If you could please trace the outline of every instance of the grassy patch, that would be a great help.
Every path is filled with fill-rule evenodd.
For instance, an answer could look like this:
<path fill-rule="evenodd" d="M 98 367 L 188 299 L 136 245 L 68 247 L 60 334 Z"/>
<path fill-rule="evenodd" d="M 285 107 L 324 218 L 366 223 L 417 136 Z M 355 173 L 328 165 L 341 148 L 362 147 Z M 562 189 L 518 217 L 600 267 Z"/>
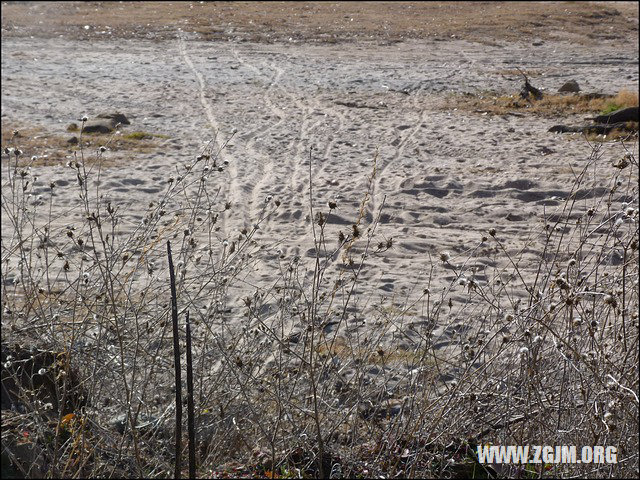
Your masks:
<path fill-rule="evenodd" d="M 541 116 L 552 116 L 572 114 L 595 114 L 608 113 L 619 109 L 638 105 L 638 93 L 622 89 L 617 95 L 586 94 L 571 95 L 563 94 L 552 94 L 546 93 L 543 99 L 530 102 L 521 98 L 519 94 L 503 95 L 488 93 L 477 95 L 470 94 L 454 95 L 447 99 L 444 106 L 449 110 L 455 108 L 461 110 L 500 115 L 522 111 Z"/>
<path fill-rule="evenodd" d="M 141 131 L 136 131 L 123 135 L 123 138 L 129 140 L 147 140 L 155 138 L 169 139 L 169 136 L 164 134 L 157 134 Z"/>
<path fill-rule="evenodd" d="M 154 151 L 158 146 L 157 139 L 167 139 L 166 135 L 143 132 L 133 132 L 129 134 L 119 135 L 115 134 L 83 133 L 82 136 L 67 127 L 68 133 L 52 132 L 38 125 L 25 126 L 15 123 L 7 122 L 2 125 L 1 142 L 2 148 L 11 147 L 22 149 L 23 153 L 19 160 L 21 165 L 27 163 L 31 166 L 53 165 L 64 163 L 73 158 L 75 152 L 80 150 L 80 138 L 82 148 L 91 151 L 105 145 L 111 152 L 124 152 L 149 153 Z M 103 166 L 107 166 L 117 160 L 113 157 L 105 156 L 103 160 Z M 74 137 L 79 141 L 72 144 L 68 141 Z M 89 162 L 95 156 L 88 156 Z"/>

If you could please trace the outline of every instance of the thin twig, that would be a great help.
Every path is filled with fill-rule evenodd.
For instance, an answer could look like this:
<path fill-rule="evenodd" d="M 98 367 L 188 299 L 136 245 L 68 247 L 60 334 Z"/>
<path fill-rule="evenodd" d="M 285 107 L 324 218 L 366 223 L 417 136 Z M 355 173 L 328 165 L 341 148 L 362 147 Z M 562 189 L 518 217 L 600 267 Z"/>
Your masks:
<path fill-rule="evenodd" d="M 187 384 L 188 396 L 187 400 L 188 416 L 189 455 L 189 478 L 195 478 L 196 474 L 195 438 L 194 417 L 194 404 L 193 381 L 192 358 L 191 332 L 189 312 L 187 309 L 186 316 L 186 347 L 187 377 Z"/>

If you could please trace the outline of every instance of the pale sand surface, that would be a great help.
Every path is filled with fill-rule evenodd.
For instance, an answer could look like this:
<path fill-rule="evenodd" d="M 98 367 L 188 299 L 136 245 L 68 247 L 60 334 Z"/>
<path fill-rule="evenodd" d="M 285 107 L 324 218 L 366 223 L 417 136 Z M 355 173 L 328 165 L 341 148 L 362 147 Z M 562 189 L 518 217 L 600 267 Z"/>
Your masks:
<path fill-rule="evenodd" d="M 255 237 L 264 250 L 232 292 L 230 322 L 241 309 L 241 297 L 272 285 L 295 255 L 311 270 L 315 255 L 309 212 L 309 150 L 311 146 L 314 209 L 329 213 L 327 202 L 335 200 L 338 207 L 328 215 L 327 237 L 330 245 L 337 245 L 338 230 L 350 233 L 377 157 L 372 193 L 362 225 L 365 232 L 384 203 L 373 245 L 393 237 L 393 248 L 365 260 L 355 294 L 365 313 L 383 300 L 399 305 L 410 303 L 422 293 L 434 264 L 430 290 L 437 293 L 456 277 L 439 259 L 441 251 L 451 252 L 451 262 L 477 266 L 476 281 L 490 283 L 510 264 L 493 243 L 479 244 L 491 227 L 526 274 L 533 274 L 540 262 L 544 219 L 561 208 L 576 176 L 591 154 L 591 146 L 580 138 L 547 133 L 548 128 L 557 123 L 580 123 L 585 115 L 550 118 L 522 115 L 485 115 L 442 108 L 446 97 L 454 93 L 492 91 L 517 94 L 522 78 L 504 71 L 520 68 L 538 73 L 531 82 L 553 93 L 567 80 L 576 79 L 585 92 L 611 93 L 638 88 L 638 36 L 588 39 L 593 26 L 583 25 L 583 32 L 550 37 L 541 26 L 521 38 L 483 33 L 483 42 L 454 38 L 429 38 L 339 42 L 303 41 L 260 43 L 234 41 L 233 31 L 223 40 L 202 40 L 202 36 L 176 23 L 153 41 L 136 34 L 108 40 L 103 34 L 84 38 L 81 25 L 106 23 L 82 16 L 72 31 L 33 27 L 26 31 L 6 27 L 19 21 L 9 15 L 18 5 L 3 6 L 2 72 L 2 124 L 21 129 L 36 126 L 67 139 L 66 126 L 83 116 L 118 110 L 132 121 L 122 132 L 142 131 L 166 135 L 151 152 L 106 151 L 100 186 L 101 195 L 124 213 L 119 232 L 127 234 L 139 227 L 149 202 L 158 202 L 167 187 L 167 179 L 182 172 L 213 138 L 218 146 L 230 140 L 219 156 L 230 163 L 224 172 L 209 177 L 205 187 L 217 206 L 231 201 L 231 208 L 223 214 L 211 238 L 202 231 L 196 240 L 220 245 L 257 221 L 269 195 L 281 203 L 274 215 L 262 223 Z M 57 182 L 52 204 L 53 225 L 77 225 L 84 216 L 74 188 L 75 174 L 63 161 L 37 168 L 37 192 L 47 196 L 49 182 Z M 583 212 L 594 198 L 600 198 L 610 185 L 596 184 L 584 186 L 576 209 Z M 606 168 L 625 152 L 618 143 L 604 143 L 598 164 Z M 333 282 L 341 270 L 341 253 L 331 257 L 326 282 Z M 637 33 L 637 13 L 623 3 L 621 19 L 631 17 L 629 31 Z M 463 286 L 446 296 L 456 302 L 466 301 Z M 2 238 L 6 243 L 13 234 L 3 215 Z M 514 286 L 514 299 L 527 294 Z M 25 151 L 25 156 L 42 155 L 45 151 Z M 6 169 L 3 155 L 2 176 L 4 189 Z M 412 322 L 425 320 L 419 311 Z M 633 199 L 615 197 L 616 204 Z"/>

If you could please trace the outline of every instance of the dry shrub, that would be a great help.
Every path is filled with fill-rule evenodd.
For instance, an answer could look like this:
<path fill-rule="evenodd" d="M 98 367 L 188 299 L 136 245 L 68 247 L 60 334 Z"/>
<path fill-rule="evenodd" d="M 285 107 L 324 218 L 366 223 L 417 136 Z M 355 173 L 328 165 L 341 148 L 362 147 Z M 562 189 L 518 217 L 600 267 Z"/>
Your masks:
<path fill-rule="evenodd" d="M 165 240 L 174 244 L 179 314 L 191 313 L 199 476 L 264 475 L 290 477 L 471 477 L 497 473 L 508 478 L 522 474 L 521 466 L 483 467 L 474 456 L 477 445 L 610 445 L 619 448 L 617 465 L 553 464 L 527 466 L 528 474 L 540 477 L 633 477 L 638 469 L 638 176 L 637 147 L 619 143 L 621 161 L 611 166 L 602 161 L 600 143 L 575 176 L 571 191 L 556 210 L 539 212 L 544 223 L 533 225 L 522 250 L 537 252 L 535 265 L 502 241 L 499 224 L 466 253 L 429 259 L 430 268 L 415 291 L 368 308 L 370 292 L 353 293 L 362 288 L 357 274 L 367 262 L 378 263 L 392 243 L 377 234 L 380 212 L 369 221 L 363 215 L 372 192 L 366 191 L 349 229 L 338 238 L 327 239 L 325 229 L 334 207 L 311 214 L 315 257 L 278 256 L 271 284 L 247 281 L 259 260 L 267 260 L 274 247 L 254 234 L 278 212 L 279 200 L 268 200 L 252 227 L 227 240 L 216 237 L 218 216 L 235 214 L 223 199 L 207 195 L 204 184 L 228 181 L 214 150 L 206 150 L 175 177 L 167 175 L 166 189 L 148 207 L 133 233 L 117 229 L 128 217 L 87 186 L 100 172 L 102 151 L 85 160 L 82 148 L 70 170 L 80 220 L 73 231 L 52 220 L 46 198 L 34 201 L 33 171 L 20 166 L 20 154 L 11 151 L 2 158 L 2 208 L 14 230 L 2 244 L 3 341 L 64 353 L 86 394 L 86 406 L 74 408 L 72 424 L 62 402 L 38 402 L 30 390 L 38 385 L 13 379 L 26 411 L 3 414 L 3 447 L 10 462 L 43 476 L 165 478 L 173 467 L 173 369 Z M 448 279 L 444 290 L 428 288 L 441 276 Z"/>

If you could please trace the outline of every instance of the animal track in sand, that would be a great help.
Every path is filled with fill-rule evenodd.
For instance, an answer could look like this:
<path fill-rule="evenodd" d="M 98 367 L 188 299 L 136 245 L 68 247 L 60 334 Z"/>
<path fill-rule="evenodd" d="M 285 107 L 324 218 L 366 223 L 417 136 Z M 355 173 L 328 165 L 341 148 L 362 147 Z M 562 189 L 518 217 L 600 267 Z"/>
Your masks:
<path fill-rule="evenodd" d="M 379 161 L 371 195 L 371 214 L 375 216 L 378 206 L 378 192 L 383 191 L 382 184 L 385 179 L 385 171 L 402 157 L 408 144 L 412 140 L 425 124 L 428 118 L 428 112 L 426 108 L 419 108 L 420 93 L 424 87 L 420 86 L 410 93 L 408 100 L 410 111 L 419 110 L 419 120 L 411 126 L 403 124 L 395 128 L 404 133 L 401 139 L 395 146 L 395 152 L 389 161 L 383 162 L 381 166 Z"/>
<path fill-rule="evenodd" d="M 331 115 L 312 94 L 302 98 L 287 87 L 283 80 L 287 78 L 286 71 L 274 61 L 263 61 L 258 64 L 234 49 L 232 54 L 240 64 L 250 69 L 260 76 L 265 76 L 265 70 L 277 72 L 271 78 L 262 98 L 271 111 L 271 116 L 278 118 L 277 122 L 243 134 L 242 138 L 247 139 L 246 149 L 254 156 L 261 159 L 259 170 L 252 185 L 252 200 L 253 210 L 260 206 L 263 198 L 270 194 L 277 194 L 283 202 L 282 211 L 279 218 L 283 215 L 300 218 L 306 210 L 304 206 L 308 200 L 302 196 L 308 186 L 308 142 L 317 128 L 333 123 L 333 117 L 337 118 L 337 131 L 334 127 L 332 138 L 321 149 L 320 163 L 316 152 L 314 152 L 314 165 L 319 163 L 319 168 L 313 172 L 315 178 L 323 171 L 331 154 L 335 142 L 343 128 L 344 122 L 342 114 Z M 259 137 L 265 138 L 275 130 L 271 136 L 280 140 L 280 146 L 276 157 L 267 146 L 258 147 Z M 306 234 L 307 224 L 303 231 L 295 231 L 293 237 Z M 278 127 L 287 128 L 287 132 L 279 132 Z"/>
<path fill-rule="evenodd" d="M 197 70 L 188 54 L 185 41 L 183 36 L 179 36 L 178 41 L 178 46 L 180 54 L 186 65 L 196 78 L 198 86 L 199 100 L 213 134 L 212 141 L 213 150 L 221 161 L 224 161 L 225 154 L 221 144 L 220 134 L 221 130 L 218 122 L 215 117 L 211 106 L 207 99 L 206 90 L 206 84 L 204 76 Z M 237 167 L 234 161 L 228 163 L 229 182 L 224 184 L 225 186 L 223 193 L 225 199 L 229 200 L 234 204 L 240 203 L 237 197 L 239 190 L 236 185 L 238 176 Z M 221 230 L 226 234 L 228 234 L 225 229 L 225 216 L 223 215 L 220 221 L 221 225 Z"/>
<path fill-rule="evenodd" d="M 282 173 L 281 178 L 288 179 L 288 187 L 289 199 L 296 218 L 300 218 L 308 207 L 309 167 L 310 145 L 308 140 L 324 136 L 316 131 L 320 128 L 331 129 L 330 138 L 320 150 L 315 144 L 311 157 L 312 176 L 315 180 L 314 187 L 314 204 L 326 205 L 326 185 L 320 184 L 318 179 L 322 179 L 327 166 L 331 164 L 331 157 L 333 149 L 344 130 L 345 117 L 338 109 L 327 107 L 312 94 L 303 96 L 293 93 L 294 89 L 289 89 L 284 85 L 279 86 L 282 93 L 301 115 L 301 119 L 298 123 L 298 133 L 289 143 L 289 152 L 288 161 L 281 166 Z M 311 225 L 305 222 L 304 226 L 295 232 L 299 236 L 309 235 L 311 231 Z M 284 71 L 279 67 L 271 63 L 271 67 Z M 334 222 L 331 214 L 328 220 L 330 224 Z M 291 57 L 285 60 L 291 62 Z M 314 121 L 315 116 L 319 118 Z"/>
<path fill-rule="evenodd" d="M 266 88 L 260 97 L 270 111 L 268 124 L 259 127 L 242 133 L 242 137 L 245 141 L 244 148 L 250 152 L 253 157 L 261 160 L 252 163 L 259 166 L 245 177 L 245 181 L 250 191 L 250 219 L 256 219 L 264 207 L 263 199 L 273 193 L 273 186 L 277 180 L 274 176 L 274 169 L 276 164 L 274 156 L 264 152 L 256 146 L 257 142 L 271 131 L 284 124 L 287 113 L 275 104 L 273 91 L 278 84 L 283 73 L 283 69 L 275 69 L 263 62 L 263 64 L 276 72 L 271 74 Z M 236 48 L 231 51 L 235 59 L 242 65 L 255 72 L 258 77 L 264 76 L 265 72 L 245 58 L 241 57 Z M 276 122 L 271 122 L 272 117 L 278 118 Z"/>

